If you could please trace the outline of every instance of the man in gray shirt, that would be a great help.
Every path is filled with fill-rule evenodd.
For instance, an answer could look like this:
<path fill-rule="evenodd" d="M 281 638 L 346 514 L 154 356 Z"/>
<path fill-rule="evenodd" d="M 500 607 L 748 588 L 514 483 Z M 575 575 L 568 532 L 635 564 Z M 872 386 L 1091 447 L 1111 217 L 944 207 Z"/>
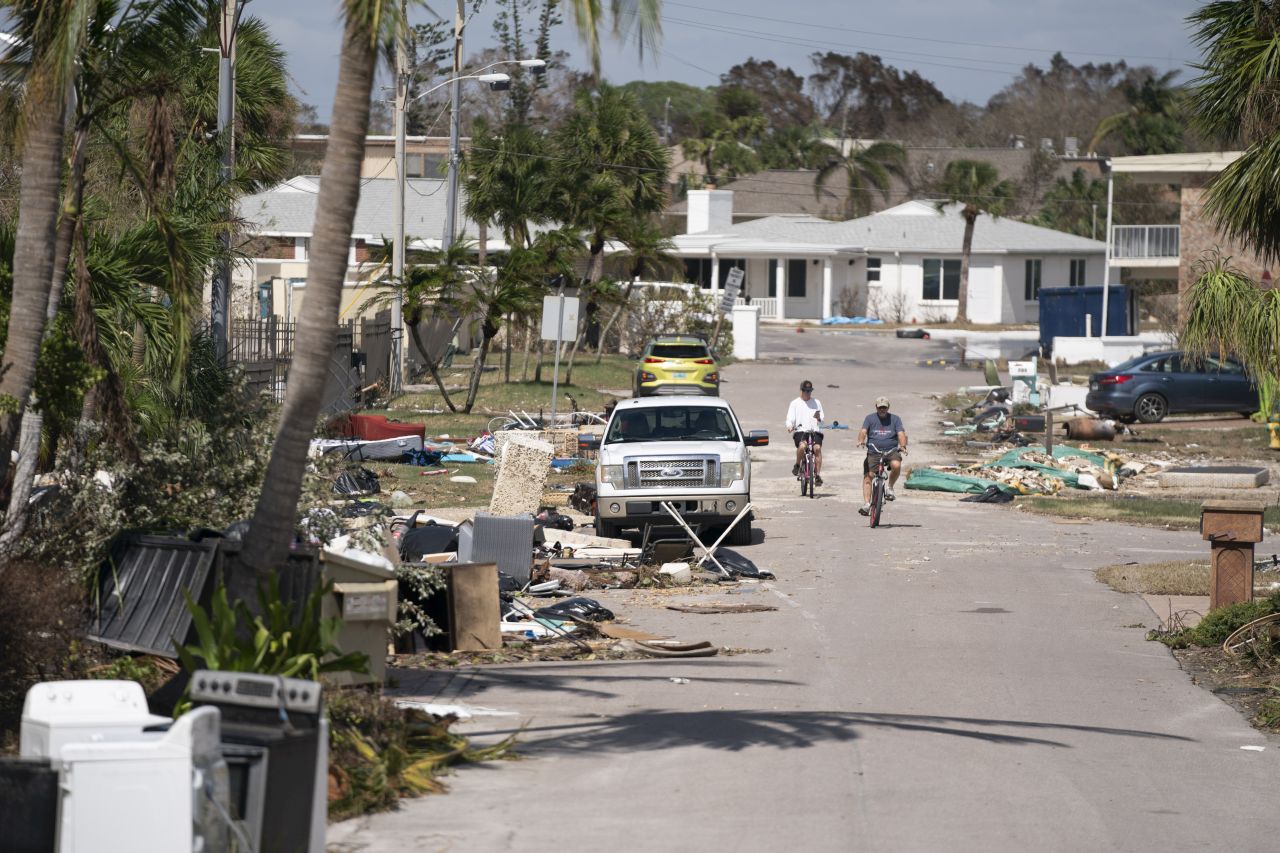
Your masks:
<path fill-rule="evenodd" d="M 864 504 L 858 511 L 863 515 L 869 515 L 872 486 L 871 477 L 871 453 L 883 454 L 890 469 L 890 477 L 886 489 L 885 498 L 890 501 L 895 499 L 893 487 L 899 477 L 901 466 L 901 455 L 907 452 L 907 438 L 902 421 L 898 416 L 889 412 L 890 403 L 887 397 L 881 396 L 875 400 L 876 411 L 865 418 L 857 439 L 858 447 L 866 446 L 869 454 L 864 460 L 864 475 L 863 486 Z"/>

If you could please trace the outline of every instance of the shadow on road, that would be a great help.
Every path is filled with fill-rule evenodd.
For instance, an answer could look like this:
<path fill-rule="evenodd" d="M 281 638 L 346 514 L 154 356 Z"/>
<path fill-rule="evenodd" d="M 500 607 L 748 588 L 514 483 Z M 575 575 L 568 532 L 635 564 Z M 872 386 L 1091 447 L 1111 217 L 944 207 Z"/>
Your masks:
<path fill-rule="evenodd" d="M 644 710 L 605 719 L 592 718 L 581 722 L 484 732 L 486 736 L 518 735 L 522 752 L 621 751 L 699 746 L 736 752 L 750 747 L 807 748 L 826 742 L 844 742 L 858 739 L 865 728 L 881 728 L 975 739 L 1001 745 L 1071 748 L 1071 744 L 1058 740 L 1015 733 L 1019 730 L 1077 732 L 1110 736 L 1187 741 L 1191 738 L 1151 731 L 1025 721 L 920 715 L 877 714 L 829 711 L 744 711 L 724 710 L 692 711 Z M 992 731 L 997 728 L 1014 730 L 1010 732 Z"/>
<path fill-rule="evenodd" d="M 506 691 L 529 691 L 541 694 L 565 694 L 578 697 L 609 698 L 651 684 L 668 683 L 673 675 L 695 678 L 700 684 L 798 686 L 799 682 L 777 678 L 725 677 L 703 674 L 697 670 L 696 660 L 679 661 L 679 673 L 673 671 L 671 662 L 665 662 L 656 669 L 647 669 L 648 661 L 631 661 L 576 663 L 568 666 L 552 665 L 521 665 L 517 668 L 498 667 L 451 671 L 429 670 L 396 670 L 393 676 L 398 679 L 397 696 L 436 697 L 445 691 L 462 694 L 457 701 L 470 702 L 495 689 Z M 759 663 L 718 661 L 707 666 L 717 670 L 765 668 Z"/>

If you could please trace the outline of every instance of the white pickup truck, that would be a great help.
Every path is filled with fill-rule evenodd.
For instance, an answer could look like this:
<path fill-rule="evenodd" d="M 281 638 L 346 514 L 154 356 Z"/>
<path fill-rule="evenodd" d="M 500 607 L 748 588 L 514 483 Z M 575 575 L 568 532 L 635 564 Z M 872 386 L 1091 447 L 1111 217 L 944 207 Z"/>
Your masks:
<path fill-rule="evenodd" d="M 690 524 L 724 527 L 750 502 L 750 447 L 768 445 L 768 431 L 744 432 L 728 402 L 717 397 L 669 396 L 619 401 L 600 441 L 596 477 L 597 534 L 613 538 L 622 528 L 639 528 L 649 523 L 673 523 L 659 503 L 669 500 Z M 750 516 L 737 524 L 726 541 L 734 545 L 751 544 Z"/>

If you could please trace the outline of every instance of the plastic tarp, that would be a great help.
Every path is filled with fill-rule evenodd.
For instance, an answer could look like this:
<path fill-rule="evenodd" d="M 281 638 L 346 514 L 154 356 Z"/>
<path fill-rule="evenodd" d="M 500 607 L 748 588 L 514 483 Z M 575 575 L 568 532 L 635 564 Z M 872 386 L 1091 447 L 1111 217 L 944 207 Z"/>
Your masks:
<path fill-rule="evenodd" d="M 1046 455 L 1046 449 L 1038 444 L 1025 447 L 1011 450 L 994 461 L 986 463 L 983 467 L 990 468 L 1019 468 L 1035 470 L 1045 475 L 1061 479 L 1066 486 L 1074 488 L 1084 488 L 1080 482 L 1080 473 L 1025 459 L 1028 454 Z M 1104 470 L 1110 470 L 1113 465 L 1103 456 L 1066 445 L 1055 445 L 1052 454 L 1054 460 L 1077 459 Z"/>
<path fill-rule="evenodd" d="M 843 316 L 833 316 L 822 320 L 822 325 L 854 325 L 881 324 L 884 322 L 877 318 L 870 318 L 862 316 L 845 317 Z"/>
<path fill-rule="evenodd" d="M 990 486 L 995 485 L 1004 490 L 1014 493 L 1018 491 L 1015 487 L 1002 483 L 996 483 L 989 479 L 979 477 L 962 475 L 926 468 L 912 470 L 904 484 L 907 489 L 973 494 L 983 494 Z"/>

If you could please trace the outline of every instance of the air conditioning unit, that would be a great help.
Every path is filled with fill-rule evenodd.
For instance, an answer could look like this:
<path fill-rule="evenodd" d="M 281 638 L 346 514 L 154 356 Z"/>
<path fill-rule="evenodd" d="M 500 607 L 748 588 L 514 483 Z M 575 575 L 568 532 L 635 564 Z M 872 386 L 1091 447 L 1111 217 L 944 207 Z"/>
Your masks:
<path fill-rule="evenodd" d="M 1064 137 L 1064 156 L 1071 157 L 1076 157 L 1079 153 L 1079 149 L 1078 138 L 1074 137 Z"/>
<path fill-rule="evenodd" d="M 1054 153 L 1054 146 L 1052 138 L 1040 138 L 1040 150 L 1049 153 Z"/>

